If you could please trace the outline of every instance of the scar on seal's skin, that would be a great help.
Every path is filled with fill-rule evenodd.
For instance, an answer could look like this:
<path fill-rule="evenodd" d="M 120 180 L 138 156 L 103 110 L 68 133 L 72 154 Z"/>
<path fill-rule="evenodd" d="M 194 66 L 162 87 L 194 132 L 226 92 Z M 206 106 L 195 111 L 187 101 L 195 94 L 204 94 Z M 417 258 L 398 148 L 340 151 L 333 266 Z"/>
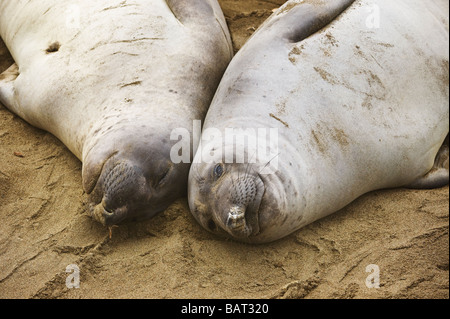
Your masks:
<path fill-rule="evenodd" d="M 58 52 L 61 46 L 59 42 L 55 41 L 57 42 L 55 42 L 50 45 L 49 46 L 45 51 L 47 54 L 51 53 Z"/>
<path fill-rule="evenodd" d="M 282 123 L 282 124 L 288 128 L 289 128 L 289 127 L 288 123 L 285 122 L 276 116 L 272 113 L 268 114 L 273 118 L 277 120 Z"/>
<path fill-rule="evenodd" d="M 319 134 L 313 130 L 312 129 L 311 133 L 314 140 L 319 149 L 320 152 L 324 154 L 326 150 L 325 146 L 322 142 L 319 137 Z"/>
<path fill-rule="evenodd" d="M 137 81 L 130 83 L 119 86 L 121 87 L 119 88 L 123 88 L 128 86 L 139 85 L 143 82 L 141 81 Z"/>

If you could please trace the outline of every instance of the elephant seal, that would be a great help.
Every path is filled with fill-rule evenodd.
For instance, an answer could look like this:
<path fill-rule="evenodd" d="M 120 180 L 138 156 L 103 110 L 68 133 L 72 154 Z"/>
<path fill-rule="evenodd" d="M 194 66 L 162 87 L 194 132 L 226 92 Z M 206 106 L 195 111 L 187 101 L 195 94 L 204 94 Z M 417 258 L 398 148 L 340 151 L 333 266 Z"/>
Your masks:
<path fill-rule="evenodd" d="M 339 210 L 364 193 L 377 189 L 407 186 L 424 187 L 437 187 L 448 184 L 449 81 L 448 74 L 449 50 L 448 1 L 396 0 L 363 0 L 295 1 L 291 0 L 281 7 L 262 25 L 235 56 L 224 75 L 205 119 L 201 141 L 190 170 L 188 192 L 190 210 L 198 222 L 211 232 L 226 235 L 243 242 L 262 243 L 277 240 L 314 221 Z"/>
<path fill-rule="evenodd" d="M 132 219 L 148 218 L 163 210 L 177 198 L 186 194 L 189 164 L 174 164 L 170 158 L 170 148 L 176 142 L 170 140 L 171 130 L 180 127 L 192 128 L 192 121 L 203 119 L 222 75 L 232 57 L 231 41 L 223 14 L 216 0 L 137 0 L 65 1 L 57 0 L 37 1 L 1 0 L 0 5 L 0 34 L 10 51 L 16 63 L 0 76 L 0 101 L 10 110 L 34 126 L 50 132 L 62 141 L 82 162 L 82 176 L 83 188 L 88 195 L 89 211 L 94 218 L 105 225 L 110 226 Z"/>

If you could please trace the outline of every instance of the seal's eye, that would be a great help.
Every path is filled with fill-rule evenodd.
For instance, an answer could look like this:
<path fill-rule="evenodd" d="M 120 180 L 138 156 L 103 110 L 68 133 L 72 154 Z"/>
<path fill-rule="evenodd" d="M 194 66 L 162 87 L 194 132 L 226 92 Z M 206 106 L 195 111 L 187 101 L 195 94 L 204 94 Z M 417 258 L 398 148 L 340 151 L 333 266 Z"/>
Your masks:
<path fill-rule="evenodd" d="M 222 176 L 223 172 L 223 168 L 222 164 L 217 164 L 214 168 L 214 175 L 217 179 L 218 178 L 221 176 Z"/>

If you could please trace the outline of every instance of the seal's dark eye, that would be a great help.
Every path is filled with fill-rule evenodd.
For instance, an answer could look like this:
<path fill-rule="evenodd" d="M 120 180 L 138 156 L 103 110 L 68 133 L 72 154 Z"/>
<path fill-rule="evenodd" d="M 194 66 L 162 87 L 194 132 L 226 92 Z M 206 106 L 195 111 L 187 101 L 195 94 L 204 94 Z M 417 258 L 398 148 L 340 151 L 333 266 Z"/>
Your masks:
<path fill-rule="evenodd" d="M 223 166 L 221 164 L 217 164 L 214 168 L 214 175 L 217 179 L 218 178 L 221 176 L 222 176 L 223 172 Z"/>

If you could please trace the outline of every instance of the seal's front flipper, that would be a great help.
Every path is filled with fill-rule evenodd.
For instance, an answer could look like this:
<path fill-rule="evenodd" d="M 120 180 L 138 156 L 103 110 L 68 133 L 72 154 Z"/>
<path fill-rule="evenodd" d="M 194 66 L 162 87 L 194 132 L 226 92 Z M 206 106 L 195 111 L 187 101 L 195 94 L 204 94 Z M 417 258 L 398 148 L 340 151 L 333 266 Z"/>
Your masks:
<path fill-rule="evenodd" d="M 354 0 L 327 0 L 329 1 L 305 0 L 301 1 L 297 0 L 288 1 L 275 12 L 259 29 L 268 29 L 273 31 L 267 33 L 274 38 L 282 38 L 292 43 L 297 43 L 317 32 L 329 24 L 344 11 L 353 4 Z"/>
<path fill-rule="evenodd" d="M 15 81 L 19 75 L 19 67 L 15 63 L 5 71 L 0 74 L 0 102 L 5 106 L 11 111 L 18 114 L 17 105 L 15 97 L 15 92 L 14 85 Z"/>
<path fill-rule="evenodd" d="M 186 26 L 195 27 L 201 25 L 212 26 L 216 23 L 220 24 L 220 29 L 229 45 L 231 56 L 233 55 L 233 51 L 231 42 L 231 38 L 226 21 L 221 8 L 216 0 L 165 0 L 168 6 L 179 22 Z"/>
<path fill-rule="evenodd" d="M 432 169 L 428 173 L 411 184 L 406 187 L 410 188 L 429 189 L 442 187 L 449 184 L 449 136 L 448 134 L 437 154 Z"/>
<path fill-rule="evenodd" d="M 182 24 L 198 23 L 215 15 L 218 8 L 221 12 L 216 0 L 166 0 L 167 5 L 171 10 L 174 15 Z"/>

